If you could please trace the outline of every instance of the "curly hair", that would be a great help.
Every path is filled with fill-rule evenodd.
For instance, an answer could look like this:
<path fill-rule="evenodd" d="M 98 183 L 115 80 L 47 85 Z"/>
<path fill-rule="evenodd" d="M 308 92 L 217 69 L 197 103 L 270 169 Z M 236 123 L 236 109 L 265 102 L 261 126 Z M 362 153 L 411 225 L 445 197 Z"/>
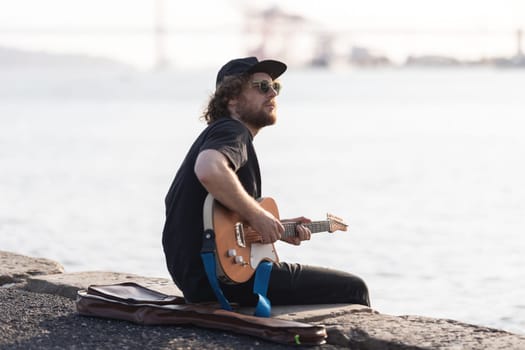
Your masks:
<path fill-rule="evenodd" d="M 230 100 L 239 96 L 244 88 L 247 84 L 250 78 L 250 74 L 238 75 L 225 77 L 214 93 L 211 96 L 207 106 L 202 115 L 201 118 L 205 120 L 208 125 L 221 118 L 230 118 L 230 113 L 228 109 L 228 104 Z"/>

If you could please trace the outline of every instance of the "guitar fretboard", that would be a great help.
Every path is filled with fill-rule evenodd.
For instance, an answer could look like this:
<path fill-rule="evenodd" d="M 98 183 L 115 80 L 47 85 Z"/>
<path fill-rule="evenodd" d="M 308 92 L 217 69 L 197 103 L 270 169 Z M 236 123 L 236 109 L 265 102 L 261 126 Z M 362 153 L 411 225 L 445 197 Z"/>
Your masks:
<path fill-rule="evenodd" d="M 330 231 L 330 221 L 326 220 L 322 221 L 316 221 L 308 223 L 304 223 L 301 225 L 308 227 L 312 233 L 314 233 Z M 285 231 L 282 236 L 285 238 L 293 237 L 297 236 L 296 230 L 296 226 L 301 223 L 290 222 L 292 223 L 283 223 L 284 228 L 285 226 Z"/>

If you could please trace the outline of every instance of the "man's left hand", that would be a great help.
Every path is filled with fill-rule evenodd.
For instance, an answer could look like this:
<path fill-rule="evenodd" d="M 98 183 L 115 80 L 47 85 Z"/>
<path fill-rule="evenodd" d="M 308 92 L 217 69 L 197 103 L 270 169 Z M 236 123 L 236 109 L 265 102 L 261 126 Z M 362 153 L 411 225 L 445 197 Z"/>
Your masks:
<path fill-rule="evenodd" d="M 310 223 L 311 220 L 302 216 L 300 217 L 290 219 L 282 220 L 282 223 L 287 223 L 292 222 L 297 223 L 295 228 L 296 232 L 296 236 L 294 237 L 282 238 L 282 240 L 288 243 L 296 245 L 300 245 L 301 241 L 310 240 L 311 236 L 311 230 L 302 224 L 306 223 Z"/>

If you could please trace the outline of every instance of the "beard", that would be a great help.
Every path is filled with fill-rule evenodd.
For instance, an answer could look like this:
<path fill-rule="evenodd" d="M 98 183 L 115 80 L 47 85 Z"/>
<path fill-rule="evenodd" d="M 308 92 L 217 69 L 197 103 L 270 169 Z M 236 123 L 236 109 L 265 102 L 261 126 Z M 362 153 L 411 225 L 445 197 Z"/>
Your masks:
<path fill-rule="evenodd" d="M 247 100 L 243 98 L 240 102 L 237 108 L 237 111 L 240 117 L 241 121 L 253 127 L 259 129 L 271 125 L 275 124 L 277 117 L 276 118 L 275 108 L 269 112 L 265 111 L 264 107 L 258 107 L 251 104 Z"/>

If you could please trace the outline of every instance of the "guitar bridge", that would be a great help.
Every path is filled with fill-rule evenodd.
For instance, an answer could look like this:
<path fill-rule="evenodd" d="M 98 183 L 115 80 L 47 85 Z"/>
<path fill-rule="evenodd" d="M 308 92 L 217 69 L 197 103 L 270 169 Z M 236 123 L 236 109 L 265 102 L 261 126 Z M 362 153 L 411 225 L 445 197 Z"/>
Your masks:
<path fill-rule="evenodd" d="M 237 244 L 241 247 L 246 247 L 243 224 L 239 222 L 235 224 L 235 233 Z"/>

